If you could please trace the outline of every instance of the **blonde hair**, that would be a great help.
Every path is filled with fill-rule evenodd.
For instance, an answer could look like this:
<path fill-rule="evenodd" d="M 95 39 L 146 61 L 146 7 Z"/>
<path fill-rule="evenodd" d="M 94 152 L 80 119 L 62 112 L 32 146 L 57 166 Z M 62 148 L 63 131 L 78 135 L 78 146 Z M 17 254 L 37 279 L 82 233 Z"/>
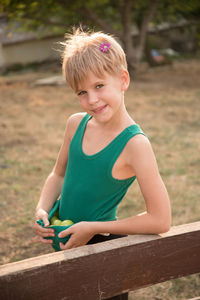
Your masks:
<path fill-rule="evenodd" d="M 77 29 L 74 29 L 72 34 L 66 34 L 65 37 L 66 39 L 64 43 L 60 43 L 64 46 L 64 50 L 62 55 L 63 61 L 62 66 L 63 74 L 66 80 L 69 85 L 73 90 L 77 91 L 80 84 L 86 79 L 89 72 L 91 72 L 96 76 L 104 78 L 106 72 L 107 73 L 113 75 L 119 74 L 123 69 L 127 69 L 127 64 L 125 54 L 121 46 L 112 36 L 99 31 L 100 32 L 83 31 L 81 27 Z M 103 43 L 108 43 L 111 47 L 105 52 L 101 52 L 100 47 Z"/>

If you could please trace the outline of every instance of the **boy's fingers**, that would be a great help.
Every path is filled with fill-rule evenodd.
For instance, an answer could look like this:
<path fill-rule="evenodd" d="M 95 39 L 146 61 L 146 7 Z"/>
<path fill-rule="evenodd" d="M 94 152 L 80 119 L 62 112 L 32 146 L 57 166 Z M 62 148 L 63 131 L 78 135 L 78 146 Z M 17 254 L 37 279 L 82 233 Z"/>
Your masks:
<path fill-rule="evenodd" d="M 56 235 L 53 233 L 48 233 L 44 232 L 43 234 L 43 232 L 39 234 L 41 237 L 52 237 Z"/>
<path fill-rule="evenodd" d="M 80 247 L 78 246 L 82 246 L 78 244 L 74 244 L 71 242 L 72 243 L 68 242 L 66 244 L 60 243 L 59 244 L 61 249 L 64 250 L 75 248 Z"/>
<path fill-rule="evenodd" d="M 40 236 L 40 241 L 45 244 L 52 244 L 54 242 L 52 240 L 48 240 L 41 237 Z"/>
<path fill-rule="evenodd" d="M 58 237 L 61 238 L 65 237 L 70 234 L 72 233 L 71 228 L 67 228 L 69 229 L 66 229 L 62 231 L 58 234 Z"/>
<path fill-rule="evenodd" d="M 36 222 L 35 225 L 36 230 L 40 232 L 47 232 L 45 233 L 50 232 L 48 233 L 52 232 L 50 233 L 54 232 L 54 229 L 49 228 L 45 228 L 40 225 Z"/>
<path fill-rule="evenodd" d="M 40 236 L 43 237 L 51 236 L 55 236 L 54 229 L 50 229 L 44 228 L 41 226 L 37 224 L 38 226 L 35 227 L 35 233 Z"/>
<path fill-rule="evenodd" d="M 43 222 L 45 227 L 50 225 L 50 224 L 47 217 L 43 217 Z"/>
<path fill-rule="evenodd" d="M 43 228 L 38 230 L 37 231 L 38 235 L 43 236 L 41 237 L 50 236 L 55 236 L 54 230 L 51 229 L 51 230 Z"/>
<path fill-rule="evenodd" d="M 72 246 L 70 246 L 70 243 L 62 244 L 64 243 L 59 243 L 60 247 L 62 250 L 66 250 L 72 248 Z"/>

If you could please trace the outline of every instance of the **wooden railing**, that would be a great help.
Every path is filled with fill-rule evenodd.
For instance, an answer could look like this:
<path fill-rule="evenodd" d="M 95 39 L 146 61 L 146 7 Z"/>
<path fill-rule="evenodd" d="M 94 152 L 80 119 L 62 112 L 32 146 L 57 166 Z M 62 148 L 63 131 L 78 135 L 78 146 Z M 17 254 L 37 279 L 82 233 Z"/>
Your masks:
<path fill-rule="evenodd" d="M 128 291 L 137 289 L 176 278 L 200 272 L 200 222 L 173 227 L 168 233 L 161 235 L 140 235 L 130 236 L 97 244 L 85 246 L 73 249 L 40 256 L 25 260 L 0 266 L 0 299 L 5 300 L 45 300 L 49 299 L 58 300 L 88 300 L 105 299 Z"/>

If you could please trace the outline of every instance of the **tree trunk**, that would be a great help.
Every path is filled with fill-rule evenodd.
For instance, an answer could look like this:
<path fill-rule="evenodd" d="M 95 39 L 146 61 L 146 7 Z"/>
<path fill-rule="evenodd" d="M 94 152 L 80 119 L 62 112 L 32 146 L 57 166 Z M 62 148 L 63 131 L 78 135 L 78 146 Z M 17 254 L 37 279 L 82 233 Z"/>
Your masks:
<path fill-rule="evenodd" d="M 148 29 L 149 24 L 152 19 L 155 12 L 157 8 L 158 4 L 157 0 L 149 0 L 149 5 L 145 13 L 144 14 L 142 19 L 140 23 L 139 30 L 139 38 L 137 48 L 137 54 L 138 60 L 140 60 L 142 56 L 144 49 L 147 37 Z"/>
<path fill-rule="evenodd" d="M 126 53 L 129 70 L 132 79 L 135 75 L 141 61 L 145 46 L 147 35 L 149 23 L 153 17 L 158 5 L 157 0 L 149 1 L 149 6 L 148 6 L 138 27 L 139 29 L 138 41 L 136 46 L 134 46 L 134 43 L 131 30 L 132 28 L 132 8 L 134 4 L 134 0 L 124 0 L 120 7 L 120 12 L 123 28 L 122 40 L 124 45 L 124 48 Z"/>
<path fill-rule="evenodd" d="M 119 4 L 119 10 L 123 29 L 122 30 L 121 40 L 123 44 L 124 52 L 125 50 L 128 66 L 128 67 L 131 78 L 133 78 L 135 72 L 137 68 L 137 61 L 135 55 L 135 49 L 132 38 L 132 8 L 134 4 L 134 0 L 125 0 Z"/>

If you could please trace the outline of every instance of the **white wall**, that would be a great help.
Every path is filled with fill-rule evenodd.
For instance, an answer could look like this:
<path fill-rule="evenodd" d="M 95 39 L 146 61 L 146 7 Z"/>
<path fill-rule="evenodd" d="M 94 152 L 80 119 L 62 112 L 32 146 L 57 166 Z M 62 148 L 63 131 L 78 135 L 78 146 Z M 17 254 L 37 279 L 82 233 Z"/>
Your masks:
<path fill-rule="evenodd" d="M 62 36 L 61 39 L 57 38 L 50 38 L 42 40 L 37 40 L 27 41 L 19 43 L 14 44 L 0 45 L 0 68 L 5 67 L 7 67 L 13 64 L 25 64 L 35 62 L 40 62 L 46 60 L 60 59 L 60 53 L 57 51 L 52 49 L 57 49 L 60 47 L 55 43 L 61 40 L 62 40 Z"/>

